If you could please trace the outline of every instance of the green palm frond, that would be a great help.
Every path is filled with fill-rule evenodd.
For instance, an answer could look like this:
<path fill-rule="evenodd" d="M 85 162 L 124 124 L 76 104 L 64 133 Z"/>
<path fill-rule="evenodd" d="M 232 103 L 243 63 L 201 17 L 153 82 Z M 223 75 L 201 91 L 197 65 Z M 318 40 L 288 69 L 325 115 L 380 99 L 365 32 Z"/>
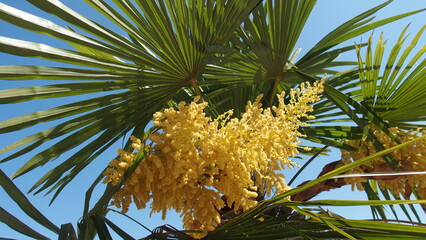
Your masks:
<path fill-rule="evenodd" d="M 267 106 L 271 105 L 274 98 L 280 87 L 283 82 L 287 82 L 287 75 L 300 50 L 295 49 L 295 45 L 306 22 L 311 11 L 317 1 L 280 1 L 268 0 L 257 7 L 230 39 L 228 46 L 235 49 L 228 58 L 233 60 L 209 65 L 205 75 L 206 80 L 215 84 L 224 84 L 224 87 L 216 90 L 208 91 L 210 94 L 209 100 L 215 104 L 215 108 L 221 113 L 232 107 L 237 115 L 242 112 L 247 101 L 252 100 L 259 94 L 264 94 L 264 102 Z M 219 90 L 220 94 L 215 93 Z M 225 84 L 233 84 L 228 86 Z"/>
<path fill-rule="evenodd" d="M 317 103 L 315 112 L 320 124 L 338 120 L 343 121 L 353 121 L 360 127 L 369 140 L 375 143 L 376 149 L 384 149 L 381 145 L 369 131 L 368 123 L 373 123 L 397 142 L 399 141 L 387 130 L 391 126 L 398 126 L 404 128 L 413 128 L 422 127 L 421 122 L 418 124 L 411 123 L 418 121 L 422 121 L 425 114 L 423 109 L 425 89 L 422 82 L 425 74 L 425 65 L 424 61 L 419 61 L 424 52 L 424 47 L 414 54 L 413 59 L 408 61 L 407 57 L 416 45 L 425 28 L 424 26 L 417 34 L 401 56 L 396 65 L 399 50 L 402 46 L 407 37 L 404 37 L 406 29 L 401 34 L 398 41 L 389 56 L 386 65 L 382 65 L 384 50 L 384 44 L 381 37 L 377 45 L 376 51 L 373 55 L 372 48 L 372 37 L 367 44 L 366 59 L 365 63 L 360 55 L 361 48 L 364 44 L 357 46 L 359 71 L 356 69 L 340 75 L 332 77 L 326 80 L 329 85 L 325 90 L 324 94 L 328 99 Z M 315 78 L 300 72 L 301 76 L 313 79 Z M 342 81 L 343 78 L 344 83 L 336 84 L 338 82 Z M 396 119 L 396 115 L 404 118 Z M 388 157 L 388 163 L 393 161 Z M 335 111 L 338 107 L 342 111 Z M 410 111 L 410 113 L 404 113 L 404 111 Z M 361 86 L 361 89 L 355 87 L 357 86 Z M 359 98 L 362 102 L 358 103 Z M 344 95 L 341 91 L 346 92 Z M 362 115 L 361 119 L 358 115 Z"/>
<path fill-rule="evenodd" d="M 332 67 L 335 61 L 325 60 L 328 58 L 335 59 L 341 53 L 354 49 L 361 49 L 369 44 L 360 44 L 357 46 L 349 46 L 334 50 L 328 51 L 327 50 L 348 39 L 375 28 L 378 24 L 380 25 L 386 22 L 391 22 L 407 15 L 403 14 L 374 22 L 370 22 L 375 18 L 371 15 L 391 2 L 389 1 L 359 15 L 343 24 L 327 35 L 320 41 L 304 56 L 296 63 L 299 73 L 302 72 L 299 76 L 303 79 L 308 80 L 313 80 L 316 75 L 327 73 L 326 69 Z M 355 97 L 360 95 L 358 86 L 360 86 L 359 79 L 359 69 L 365 69 L 361 65 L 362 59 L 358 63 L 358 68 L 352 68 L 342 72 L 334 74 L 326 79 L 327 83 L 334 88 L 345 93 L 349 96 Z M 345 121 L 354 121 L 348 119 L 349 114 L 339 111 L 339 106 L 328 101 L 323 101 L 316 104 L 315 114 L 322 123 L 338 120 Z M 361 110 L 366 107 L 346 106 L 350 108 L 354 107 L 357 113 L 367 116 L 373 113 L 367 109 Z M 412 44 L 408 47 L 411 51 L 420 36 L 416 36 Z M 382 122 L 380 125 L 384 124 L 383 120 L 379 120 L 379 115 L 373 118 L 367 117 L 371 121 L 375 118 L 377 123 Z M 412 12 L 406 14 L 413 14 L 425 10 L 424 9 Z M 389 62 L 396 56 L 389 56 Z M 311 67 L 318 70 L 317 72 L 311 71 Z M 421 55 L 424 50 L 420 50 L 417 54 Z M 380 114 L 381 119 L 388 120 Z M 329 94 L 326 89 L 325 95 Z M 350 61 L 349 66 L 354 63 Z M 422 69 L 420 65 L 418 71 Z M 416 81 L 413 74 L 414 80 L 408 81 Z M 423 89 L 420 87 L 414 89 Z M 401 124 L 407 121 L 403 120 Z"/>
<path fill-rule="evenodd" d="M 381 33 L 375 52 L 373 49 L 372 37 L 369 38 L 365 59 L 361 55 L 360 48 L 357 49 L 360 72 L 361 92 L 360 98 L 364 101 L 364 103 L 376 111 L 382 118 L 386 120 L 392 125 L 398 126 L 399 122 L 406 122 L 425 121 L 426 111 L 424 107 L 426 103 L 426 95 L 424 78 L 426 77 L 426 61 L 420 59 L 426 51 L 425 45 L 417 53 L 412 53 L 413 49 L 417 44 L 422 34 L 426 28 L 425 24 L 413 38 L 409 45 L 400 53 L 404 44 L 408 37 L 406 33 L 408 26 L 402 31 L 397 42 L 393 47 L 387 61 L 383 59 L 386 42 Z M 414 55 L 410 60 L 409 56 L 410 53 Z M 413 127 L 418 127 L 414 124 Z"/>

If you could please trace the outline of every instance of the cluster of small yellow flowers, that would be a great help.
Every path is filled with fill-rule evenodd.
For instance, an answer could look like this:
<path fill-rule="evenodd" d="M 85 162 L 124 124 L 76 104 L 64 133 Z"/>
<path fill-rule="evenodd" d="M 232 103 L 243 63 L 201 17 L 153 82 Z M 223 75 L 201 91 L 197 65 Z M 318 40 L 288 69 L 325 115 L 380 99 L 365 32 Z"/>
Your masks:
<path fill-rule="evenodd" d="M 311 104 L 319 100 L 319 95 L 323 90 L 323 82 L 317 82 L 312 85 L 308 83 L 302 84 L 299 89 L 290 91 L 290 103 L 284 104 L 284 92 L 278 95 L 279 106 L 263 109 L 260 103 L 261 95 L 253 103 L 248 102 L 245 113 L 239 118 L 232 118 L 232 110 L 212 120 L 204 111 L 208 102 L 200 102 L 197 98 L 189 104 L 182 102 L 176 108 L 169 108 L 154 114 L 154 125 L 160 130 L 151 134 L 148 138 L 152 142 L 150 151 L 124 185 L 114 196 L 113 204 L 126 211 L 132 200 L 138 208 L 144 208 L 147 202 L 151 201 L 152 212 L 162 212 L 164 218 L 167 211 L 172 208 L 183 215 L 184 229 L 211 231 L 221 222 L 219 210 L 227 206 L 237 210 L 245 210 L 255 205 L 258 194 L 269 195 L 273 192 L 278 194 L 291 189 L 285 183 L 283 174 L 277 172 L 296 164 L 289 159 L 298 154 L 297 148 L 299 143 L 298 137 L 302 136 L 298 131 L 299 126 L 306 125 L 299 118 L 313 118 L 306 113 L 313 111 Z M 120 159 L 111 161 L 110 168 L 105 173 L 105 182 L 118 183 L 135 154 L 119 150 Z M 137 150 L 140 146 L 140 139 L 132 138 Z"/>
<path fill-rule="evenodd" d="M 105 172 L 104 170 L 105 179 L 104 177 L 104 182 L 110 182 L 114 185 L 117 185 L 122 179 L 126 170 L 127 170 L 133 161 L 134 158 L 136 154 L 127 152 L 121 149 L 118 149 L 117 151 L 119 155 L 119 159 L 113 159 L 109 164 L 110 169 L 108 167 Z M 133 143 L 132 146 L 134 149 L 139 150 L 141 145 L 141 140 L 136 138 L 132 136 L 131 139 Z"/>
<path fill-rule="evenodd" d="M 426 171 L 426 140 L 422 140 L 403 148 L 401 148 L 391 153 L 393 159 L 397 161 L 398 165 L 398 170 L 410 172 L 416 171 L 417 172 Z M 381 188 L 388 189 L 394 194 L 410 194 L 413 187 L 416 187 L 421 198 L 426 200 L 426 177 L 423 175 L 399 175 L 401 176 L 383 177 L 378 177 L 377 180 Z M 346 142 L 360 150 L 351 152 L 346 151 L 342 151 L 342 162 L 349 163 L 378 152 L 371 142 L 366 140 L 351 140 Z M 350 170 L 346 174 L 373 172 L 377 173 L 384 172 L 393 172 L 381 156 L 365 164 Z M 394 127 L 389 129 L 392 134 L 398 138 L 400 142 L 405 142 L 426 134 L 426 130 L 406 131 Z M 387 134 L 380 130 L 375 130 L 373 133 L 386 149 L 398 145 Z M 352 187 L 356 186 L 359 190 L 363 190 L 361 183 L 367 181 L 365 178 L 344 178 L 348 184 L 352 184 Z"/>

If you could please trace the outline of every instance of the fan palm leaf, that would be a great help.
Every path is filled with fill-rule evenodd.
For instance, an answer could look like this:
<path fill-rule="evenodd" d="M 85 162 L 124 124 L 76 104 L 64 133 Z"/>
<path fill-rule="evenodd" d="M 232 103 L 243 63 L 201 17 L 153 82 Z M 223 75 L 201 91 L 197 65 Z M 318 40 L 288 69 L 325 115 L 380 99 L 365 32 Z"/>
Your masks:
<path fill-rule="evenodd" d="M 426 111 L 424 108 L 426 93 L 423 81 L 426 75 L 426 61 L 420 59 L 426 53 L 426 46 L 424 46 L 409 59 L 409 55 L 417 44 L 422 34 L 426 28 L 425 24 L 413 38 L 409 45 L 399 54 L 404 43 L 409 37 L 405 34 L 408 28 L 408 25 L 400 35 L 397 42 L 392 48 L 390 56 L 385 64 L 383 57 L 386 43 L 381 33 L 375 52 L 373 49 L 371 36 L 369 40 L 365 58 L 362 57 L 359 47 L 357 49 L 360 74 L 361 90 L 362 90 L 360 98 L 364 101 L 364 103 L 373 109 L 384 119 L 392 125 L 398 126 L 399 123 L 418 121 L 425 121 Z"/>

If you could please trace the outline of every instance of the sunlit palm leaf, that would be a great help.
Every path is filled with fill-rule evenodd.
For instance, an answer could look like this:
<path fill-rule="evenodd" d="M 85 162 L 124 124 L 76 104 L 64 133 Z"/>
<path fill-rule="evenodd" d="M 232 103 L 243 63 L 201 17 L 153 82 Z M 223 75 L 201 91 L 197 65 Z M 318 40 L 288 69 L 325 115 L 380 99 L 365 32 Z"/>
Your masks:
<path fill-rule="evenodd" d="M 308 60 L 322 52 L 323 52 L 343 42 L 368 31 L 376 28 L 387 23 L 392 22 L 407 16 L 424 11 L 426 9 L 420 9 L 420 10 L 398 15 L 370 23 L 375 17 L 372 15 L 393 1 L 386 1 L 386 2 L 375 7 L 357 16 L 343 24 L 328 34 L 311 49 L 298 63 L 312 65 L 305 61 Z"/>
<path fill-rule="evenodd" d="M 114 80 L 131 81 L 135 83 L 139 83 L 145 85 L 151 84 L 149 79 L 141 79 L 141 75 L 146 76 L 147 75 L 141 73 L 109 71 L 101 70 L 86 69 L 51 67 L 36 66 L 20 65 L 2 65 L 0 68 L 0 75 L 1 79 L 10 80 L 31 80 L 35 79 L 52 80 L 77 80 L 81 81 L 88 80 Z M 157 82 L 161 85 L 161 80 Z"/>
<path fill-rule="evenodd" d="M 425 10 L 424 9 L 417 11 L 388 18 L 370 23 L 374 19 L 373 14 L 391 2 L 390 0 L 378 6 L 359 15 L 343 24 L 330 33 L 319 42 L 304 56 L 295 64 L 301 72 L 311 76 L 326 73 L 326 71 L 320 72 L 312 72 L 308 71 L 311 66 L 319 65 L 322 69 L 326 69 L 328 67 L 332 67 L 332 65 L 323 62 L 324 57 L 328 55 L 337 57 L 338 54 L 351 49 L 357 46 L 350 46 L 332 51 L 327 52 L 328 49 L 348 39 L 356 36 L 369 30 L 374 29 L 377 25 L 381 25 L 385 23 L 394 21 L 410 14 L 414 14 Z M 357 86 L 358 72 L 356 68 L 352 71 L 348 71 L 343 74 L 339 73 L 329 78 L 326 82 L 330 85 L 341 91 L 345 91 L 347 94 L 357 96 L 358 90 L 353 90 L 353 88 Z M 325 101 L 327 108 L 322 107 L 320 102 L 316 104 L 320 106 L 316 108 L 315 115 L 319 115 L 320 121 L 325 122 L 320 118 L 328 118 L 328 121 L 333 121 L 333 119 L 348 119 L 343 115 L 339 115 L 336 111 L 336 105 L 329 105 L 330 101 Z M 365 43 L 357 47 L 359 48 L 367 45 Z M 348 89 L 351 89 L 351 92 L 347 92 Z"/>
<path fill-rule="evenodd" d="M 110 91 L 126 89 L 136 89 L 138 85 L 135 83 L 126 83 L 122 81 L 117 81 L 113 82 L 112 81 L 108 82 L 93 82 L 62 84 L 48 85 L 42 86 L 26 87 L 4 90 L 0 90 L 0 103 L 4 104 L 7 103 L 15 103 L 19 102 L 32 100 L 37 99 L 52 98 L 70 96 L 76 96 L 74 95 L 93 93 L 105 91 Z"/>
<path fill-rule="evenodd" d="M 393 47 L 388 60 L 383 59 L 386 41 L 384 43 L 381 34 L 375 51 L 373 49 L 372 37 L 369 38 L 365 59 L 361 55 L 360 49 L 357 50 L 358 54 L 360 73 L 360 78 L 362 93 L 361 99 L 392 125 L 398 126 L 398 123 L 403 122 L 425 121 L 426 111 L 424 107 L 426 103 L 426 84 L 424 80 L 426 73 L 426 61 L 420 59 L 426 51 L 425 45 L 409 60 L 408 56 L 416 45 L 419 39 L 426 28 L 426 24 L 418 32 L 402 54 L 399 53 L 407 37 L 405 33 L 408 27 L 399 36 L 398 41 Z M 386 61 L 386 64 L 381 63 Z"/>
<path fill-rule="evenodd" d="M 209 99 L 214 103 L 221 103 L 215 105 L 216 109 L 220 107 L 220 112 L 230 108 L 234 109 L 237 115 L 243 110 L 245 105 L 248 100 L 253 100 L 258 95 L 262 93 L 265 95 L 263 100 L 266 105 L 271 105 L 280 84 L 284 82 L 290 82 L 286 75 L 289 70 L 293 60 L 291 56 L 304 25 L 308 18 L 309 14 L 315 5 L 315 1 L 280 1 L 268 0 L 263 4 L 259 5 L 252 14 L 237 31 L 234 37 L 230 39 L 229 46 L 238 50 L 237 53 L 231 52 L 234 56 L 231 62 L 221 64 L 211 65 L 207 72 L 206 76 L 207 80 L 213 79 L 216 84 L 220 84 L 235 83 L 239 88 L 230 87 L 229 91 L 225 94 Z M 239 86 L 237 85 L 242 83 L 251 85 L 243 85 Z M 297 57 L 297 49 L 293 58 Z"/>

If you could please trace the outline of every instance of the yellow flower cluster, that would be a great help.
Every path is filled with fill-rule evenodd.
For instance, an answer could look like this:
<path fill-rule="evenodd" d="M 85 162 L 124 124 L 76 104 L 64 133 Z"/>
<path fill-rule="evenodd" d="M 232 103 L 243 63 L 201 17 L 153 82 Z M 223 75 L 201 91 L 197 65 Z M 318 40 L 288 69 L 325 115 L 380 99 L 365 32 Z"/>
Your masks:
<path fill-rule="evenodd" d="M 152 212 L 163 212 L 163 217 L 171 207 L 182 214 L 185 229 L 212 231 L 221 221 L 219 210 L 227 206 L 236 210 L 245 210 L 255 205 L 258 194 L 269 195 L 274 192 L 278 194 L 289 190 L 280 171 L 295 164 L 289 158 L 298 154 L 298 137 L 302 136 L 298 131 L 299 126 L 308 124 L 302 122 L 300 118 L 314 118 L 306 113 L 313 111 L 311 104 L 319 100 L 319 95 L 323 90 L 322 81 L 312 85 L 308 83 L 304 84 L 298 89 L 290 91 L 290 103 L 284 104 L 284 92 L 278 95 L 279 103 L 277 107 L 263 109 L 260 103 L 261 95 L 253 103 L 248 102 L 245 113 L 239 118 L 233 118 L 231 110 L 215 119 L 206 116 L 204 111 L 208 104 L 207 102 L 198 102 L 199 98 L 188 104 L 181 102 L 176 108 L 169 108 L 154 114 L 154 125 L 160 129 L 149 136 L 152 145 L 151 150 L 120 190 L 115 194 L 112 204 L 126 211 L 132 200 L 138 208 L 144 208 L 147 202 L 151 201 Z M 118 183 L 136 154 L 118 150 L 120 158 L 112 160 L 109 168 L 105 172 L 105 182 Z M 132 138 L 134 148 L 139 150 L 142 146 L 139 139 Z"/>
<path fill-rule="evenodd" d="M 414 144 L 399 149 L 391 153 L 393 159 L 397 161 L 398 165 L 398 170 L 403 171 L 426 171 L 426 140 L 418 141 Z M 410 194 L 413 187 L 417 188 L 418 192 L 422 199 L 426 199 L 426 177 L 423 175 L 403 175 L 399 176 L 376 178 L 381 188 L 388 189 L 394 194 Z M 378 152 L 371 142 L 366 140 L 352 140 L 347 143 L 359 149 L 358 151 L 348 152 L 350 151 L 342 151 L 342 162 L 349 163 Z M 365 164 L 350 170 L 346 174 L 373 172 L 377 173 L 384 172 L 393 172 L 381 156 Z M 389 129 L 392 134 L 398 138 L 400 142 L 405 142 L 416 138 L 420 135 L 426 134 L 426 130 L 406 131 L 394 127 Z M 386 149 L 398 145 L 387 134 L 380 130 L 375 130 L 373 133 Z M 352 184 L 352 187 L 356 186 L 359 190 L 363 190 L 361 183 L 367 181 L 365 178 L 344 178 L 348 184 Z"/>

